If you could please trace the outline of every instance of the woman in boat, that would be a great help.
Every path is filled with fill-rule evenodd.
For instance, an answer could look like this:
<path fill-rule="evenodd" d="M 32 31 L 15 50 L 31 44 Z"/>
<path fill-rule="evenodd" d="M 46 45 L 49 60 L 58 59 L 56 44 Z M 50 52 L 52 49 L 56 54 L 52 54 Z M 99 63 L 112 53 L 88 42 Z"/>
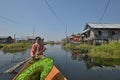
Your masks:
<path fill-rule="evenodd" d="M 39 37 L 36 37 L 36 43 L 33 44 L 31 50 L 30 54 L 32 58 L 35 58 L 40 55 L 44 55 L 44 53 L 43 53 L 46 49 L 44 46 L 43 41 L 44 40 Z"/>

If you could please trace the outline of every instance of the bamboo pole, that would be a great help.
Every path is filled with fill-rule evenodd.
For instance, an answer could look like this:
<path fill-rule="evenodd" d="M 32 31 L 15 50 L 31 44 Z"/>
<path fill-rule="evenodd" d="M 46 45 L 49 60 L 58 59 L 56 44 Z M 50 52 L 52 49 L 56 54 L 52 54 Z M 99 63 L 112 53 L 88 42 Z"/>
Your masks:
<path fill-rule="evenodd" d="M 31 58 L 29 58 L 24 61 L 19 62 L 18 64 L 14 66 L 3 72 L 4 73 L 10 73 L 17 69 L 18 68 L 23 64 L 29 60 Z"/>

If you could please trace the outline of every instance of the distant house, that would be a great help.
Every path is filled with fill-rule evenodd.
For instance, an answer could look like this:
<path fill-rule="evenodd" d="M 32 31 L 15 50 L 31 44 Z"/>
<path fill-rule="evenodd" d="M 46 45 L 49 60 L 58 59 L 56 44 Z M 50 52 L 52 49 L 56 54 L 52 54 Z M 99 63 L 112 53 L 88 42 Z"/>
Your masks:
<path fill-rule="evenodd" d="M 79 42 L 80 40 L 80 35 L 74 34 L 73 34 L 68 38 L 72 41 Z"/>
<path fill-rule="evenodd" d="M 15 40 L 17 43 L 26 42 L 26 40 L 20 38 L 16 38 Z"/>
<path fill-rule="evenodd" d="M 112 40 L 116 40 L 120 39 L 120 24 L 108 24 L 98 23 L 100 24 L 94 23 L 87 23 L 84 30 L 81 34 L 81 35 L 85 36 L 83 37 L 89 40 L 109 40 L 107 41 Z"/>
<path fill-rule="evenodd" d="M 26 36 L 26 41 L 32 43 L 36 42 L 35 41 L 35 38 L 32 36 Z"/>
<path fill-rule="evenodd" d="M 12 37 L 10 36 L 0 36 L 0 43 L 12 43 L 13 41 Z"/>
<path fill-rule="evenodd" d="M 80 34 L 72 34 L 71 36 L 67 37 L 67 42 L 72 43 L 81 43 L 81 38 Z"/>

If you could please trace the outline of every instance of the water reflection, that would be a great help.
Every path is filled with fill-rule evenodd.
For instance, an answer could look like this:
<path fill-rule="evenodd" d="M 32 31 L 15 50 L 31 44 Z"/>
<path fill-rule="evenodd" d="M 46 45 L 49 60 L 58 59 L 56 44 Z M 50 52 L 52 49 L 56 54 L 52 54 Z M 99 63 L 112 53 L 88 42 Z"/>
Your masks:
<path fill-rule="evenodd" d="M 6 51 L 2 50 L 4 54 L 11 53 L 11 54 L 15 54 L 21 52 L 19 53 L 24 52 L 27 50 L 17 51 Z"/>
<path fill-rule="evenodd" d="M 26 60 L 24 59 L 28 58 L 29 50 L 28 48 L 28 50 L 19 52 L 15 52 L 13 53 L 0 51 L 0 64 L 1 62 L 0 67 L 0 72 L 1 72 L 7 69 L 8 68 L 9 68 L 18 63 L 21 61 Z"/>
<path fill-rule="evenodd" d="M 89 69 L 93 66 L 93 61 L 91 57 L 84 53 L 82 53 L 79 51 L 73 51 L 75 52 L 71 52 L 72 57 L 71 55 L 72 60 L 75 60 L 84 61 L 88 70 Z"/>
<path fill-rule="evenodd" d="M 25 56 L 27 49 L 26 51 L 16 52 L 4 52 L 3 50 L 3 54 L 6 55 L 11 55 L 12 56 L 10 61 L 14 63 L 16 63 L 22 60 L 26 59 L 26 54 Z M 19 58 L 18 56 L 19 54 Z"/>
<path fill-rule="evenodd" d="M 71 59 L 74 60 L 84 61 L 86 65 L 87 69 L 90 69 L 94 67 L 94 68 L 97 67 L 102 68 L 111 67 L 116 69 L 119 69 L 120 67 L 119 68 L 120 64 L 120 59 L 111 59 L 97 58 L 92 58 L 85 53 L 81 53 L 80 51 L 74 51 L 72 52 L 71 53 Z M 116 67 L 117 65 L 117 68 Z"/>

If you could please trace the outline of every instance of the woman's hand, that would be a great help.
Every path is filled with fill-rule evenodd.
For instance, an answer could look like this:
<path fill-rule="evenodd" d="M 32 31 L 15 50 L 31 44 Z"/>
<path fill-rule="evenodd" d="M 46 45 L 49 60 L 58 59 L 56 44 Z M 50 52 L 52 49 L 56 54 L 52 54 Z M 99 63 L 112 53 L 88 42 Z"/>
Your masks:
<path fill-rule="evenodd" d="M 45 47 L 43 50 L 43 53 L 46 49 Z"/>

